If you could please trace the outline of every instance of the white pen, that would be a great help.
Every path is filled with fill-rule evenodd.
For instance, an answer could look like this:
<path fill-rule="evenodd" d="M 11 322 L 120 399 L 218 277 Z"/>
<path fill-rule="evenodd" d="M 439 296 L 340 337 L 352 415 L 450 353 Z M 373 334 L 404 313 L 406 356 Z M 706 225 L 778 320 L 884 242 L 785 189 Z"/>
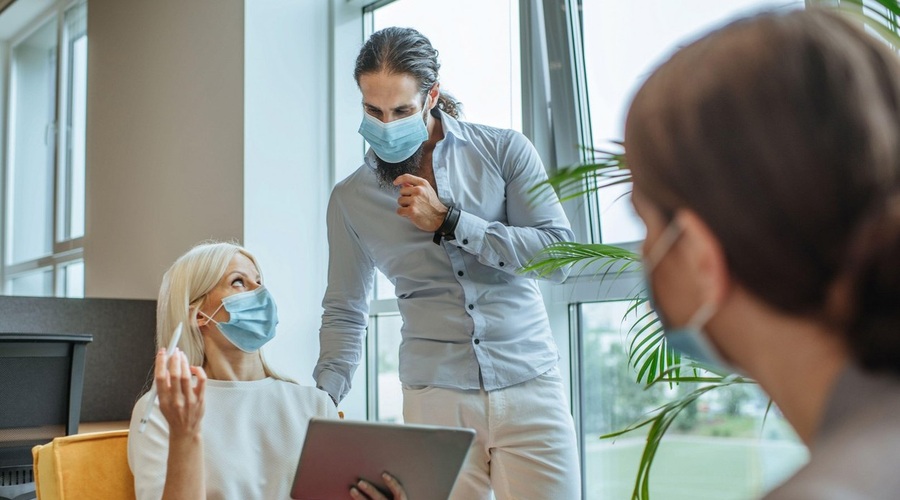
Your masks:
<path fill-rule="evenodd" d="M 144 415 L 140 422 L 139 432 L 142 433 L 145 429 L 157 397 L 157 388 L 155 383 L 151 386 L 150 394 Z M 183 322 L 180 322 L 176 328 L 174 334 L 166 351 L 166 362 L 169 358 L 177 345 L 181 335 L 183 326 Z"/>

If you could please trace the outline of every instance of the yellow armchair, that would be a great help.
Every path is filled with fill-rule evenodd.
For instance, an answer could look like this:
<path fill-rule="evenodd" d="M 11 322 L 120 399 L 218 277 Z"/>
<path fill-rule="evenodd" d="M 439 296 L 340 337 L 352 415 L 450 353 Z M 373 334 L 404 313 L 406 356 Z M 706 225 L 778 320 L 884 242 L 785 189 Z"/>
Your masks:
<path fill-rule="evenodd" d="M 101 499 L 131 500 L 135 499 L 133 476 L 127 461 L 127 429 L 118 431 L 96 432 L 55 438 L 51 443 L 33 447 L 35 483 L 38 500 L 78 500 L 94 498 Z"/>

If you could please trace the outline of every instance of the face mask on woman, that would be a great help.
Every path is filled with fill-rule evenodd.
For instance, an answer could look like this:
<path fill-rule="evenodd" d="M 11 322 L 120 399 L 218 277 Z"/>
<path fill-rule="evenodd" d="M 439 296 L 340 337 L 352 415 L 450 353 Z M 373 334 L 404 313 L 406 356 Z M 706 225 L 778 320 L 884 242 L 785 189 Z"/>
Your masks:
<path fill-rule="evenodd" d="M 236 294 L 224 297 L 219 307 L 210 315 L 197 311 L 215 324 L 221 333 L 240 350 L 249 353 L 255 352 L 275 336 L 275 330 L 278 323 L 277 310 L 274 300 L 267 288 L 261 286 L 255 290 Z M 217 321 L 212 318 L 223 306 L 230 316 L 229 321 L 223 323 Z"/>
<path fill-rule="evenodd" d="M 397 163 L 404 161 L 414 154 L 418 149 L 429 137 L 425 123 L 425 116 L 417 113 L 407 117 L 386 123 L 364 112 L 362 123 L 358 131 L 370 145 L 377 156 L 386 162 Z M 429 107 L 425 106 L 423 110 L 427 113 Z"/>
<path fill-rule="evenodd" d="M 724 358 L 721 353 L 709 339 L 702 329 L 717 311 L 717 304 L 710 302 L 704 303 L 699 308 L 689 319 L 685 325 L 680 327 L 675 327 L 666 318 L 661 308 L 657 307 L 652 289 L 652 272 L 669 252 L 682 233 L 682 228 L 673 219 L 643 259 L 644 279 L 650 303 L 661 323 L 668 346 L 697 362 L 707 366 L 716 372 L 733 373 L 738 372 Z"/>

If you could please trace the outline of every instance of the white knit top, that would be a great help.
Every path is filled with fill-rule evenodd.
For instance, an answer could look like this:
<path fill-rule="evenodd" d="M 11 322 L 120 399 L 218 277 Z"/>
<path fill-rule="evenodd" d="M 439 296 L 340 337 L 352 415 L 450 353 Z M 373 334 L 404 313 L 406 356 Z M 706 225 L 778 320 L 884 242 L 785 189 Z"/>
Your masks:
<path fill-rule="evenodd" d="M 205 409 L 202 426 L 207 494 L 207 499 L 288 499 L 309 419 L 315 416 L 337 418 L 336 408 L 325 392 L 317 389 L 271 378 L 256 381 L 230 381 L 208 380 L 205 395 Z M 135 405 L 132 416 L 128 444 L 128 460 L 134 477 L 137 500 L 157 500 L 161 498 L 165 482 L 168 448 L 168 425 L 157 404 L 143 433 L 138 432 L 148 399 L 147 393 Z"/>

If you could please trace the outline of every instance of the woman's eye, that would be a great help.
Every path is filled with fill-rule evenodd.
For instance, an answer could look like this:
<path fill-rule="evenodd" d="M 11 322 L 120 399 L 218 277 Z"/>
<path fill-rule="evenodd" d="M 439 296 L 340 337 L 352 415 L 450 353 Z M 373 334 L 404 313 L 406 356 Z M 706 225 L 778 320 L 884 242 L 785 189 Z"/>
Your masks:
<path fill-rule="evenodd" d="M 244 286 L 244 282 L 242 278 L 237 278 L 239 279 L 235 279 L 232 283 L 232 286 L 239 286 L 243 287 Z"/>

